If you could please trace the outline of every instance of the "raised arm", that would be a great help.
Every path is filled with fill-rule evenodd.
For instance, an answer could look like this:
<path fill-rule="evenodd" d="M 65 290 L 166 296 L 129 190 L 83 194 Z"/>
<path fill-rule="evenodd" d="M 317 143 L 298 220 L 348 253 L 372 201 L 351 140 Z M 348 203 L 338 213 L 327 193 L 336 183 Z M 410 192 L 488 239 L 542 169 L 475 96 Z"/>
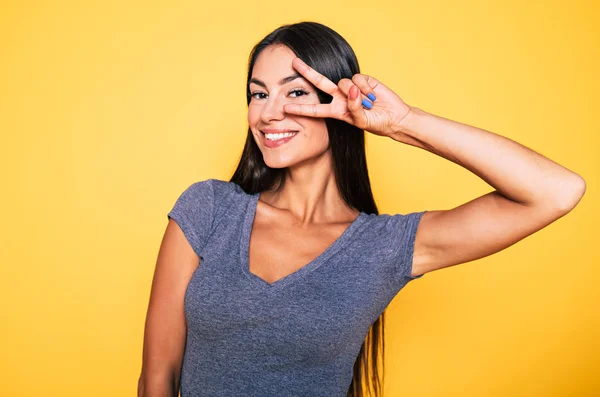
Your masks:
<path fill-rule="evenodd" d="M 571 211 L 581 199 L 586 189 L 585 182 L 581 176 L 526 147 L 507 138 L 488 131 L 430 114 L 412 106 L 410 111 L 397 126 L 396 132 L 389 136 L 394 140 L 418 147 L 443 157 L 471 171 L 493 186 L 496 190 L 449 210 L 429 211 L 423 215 L 416 234 L 413 261 L 413 276 L 446 267 L 482 258 L 506 248 L 548 225 Z"/>
<path fill-rule="evenodd" d="M 415 277 L 430 271 L 478 259 L 502 250 L 532 234 L 568 213 L 579 201 L 587 188 L 581 176 L 516 142 L 491 132 L 434 115 L 408 105 L 394 92 L 374 77 L 363 74 L 354 74 L 351 79 L 343 78 L 336 84 L 296 57 L 291 65 L 317 88 L 332 96 L 331 102 L 324 104 L 288 104 L 284 106 L 286 112 L 305 116 L 337 118 L 372 133 L 424 149 L 447 159 L 471 171 L 497 189 L 451 210 L 428 211 L 421 218 L 415 238 L 411 276 Z"/>
<path fill-rule="evenodd" d="M 184 312 L 184 294 L 192 275 L 199 263 L 199 258 L 188 242 L 182 230 L 174 220 L 170 218 L 160 247 L 154 275 L 145 326 L 142 369 L 138 384 L 138 397 L 177 397 L 179 392 L 183 353 L 185 349 L 186 335 L 186 324 Z"/>

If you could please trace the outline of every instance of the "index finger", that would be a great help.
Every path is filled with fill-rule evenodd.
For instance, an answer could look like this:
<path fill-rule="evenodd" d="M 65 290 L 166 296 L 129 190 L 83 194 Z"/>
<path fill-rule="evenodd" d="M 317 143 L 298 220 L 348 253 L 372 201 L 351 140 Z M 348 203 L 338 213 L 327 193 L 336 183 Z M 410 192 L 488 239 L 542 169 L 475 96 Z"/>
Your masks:
<path fill-rule="evenodd" d="M 313 69 L 309 66 L 303 61 L 297 57 L 292 62 L 292 66 L 303 76 L 310 82 L 315 86 L 326 93 L 332 96 L 337 89 L 337 85 L 332 82 L 324 76 Z"/>

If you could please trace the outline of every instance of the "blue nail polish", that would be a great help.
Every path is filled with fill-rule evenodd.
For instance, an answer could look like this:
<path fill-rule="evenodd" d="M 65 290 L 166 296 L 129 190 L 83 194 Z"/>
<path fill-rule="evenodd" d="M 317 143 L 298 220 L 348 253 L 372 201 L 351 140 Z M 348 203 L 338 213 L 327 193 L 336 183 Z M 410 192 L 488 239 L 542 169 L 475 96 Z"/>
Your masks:
<path fill-rule="evenodd" d="M 375 101 L 376 100 L 376 96 L 372 93 L 370 93 L 366 96 L 372 101 Z"/>
<path fill-rule="evenodd" d="M 365 99 L 363 99 L 362 104 L 365 107 L 369 109 L 372 108 L 372 104 L 369 100 Z"/>

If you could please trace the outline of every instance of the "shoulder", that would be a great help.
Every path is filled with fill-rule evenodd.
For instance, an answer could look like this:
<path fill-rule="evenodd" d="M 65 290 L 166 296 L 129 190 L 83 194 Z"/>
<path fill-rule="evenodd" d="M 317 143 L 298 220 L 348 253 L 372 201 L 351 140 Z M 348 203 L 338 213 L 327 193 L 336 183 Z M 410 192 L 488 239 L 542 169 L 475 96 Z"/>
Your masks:
<path fill-rule="evenodd" d="M 396 277 L 401 277 L 401 280 L 406 281 L 421 277 L 422 273 L 415 273 L 413 265 L 414 258 L 419 257 L 420 253 L 417 242 L 417 232 L 423 216 L 429 211 L 425 210 L 403 214 L 382 214 L 378 215 L 372 214 L 369 215 L 369 233 L 365 233 L 371 241 L 372 246 L 376 247 L 377 253 L 395 266 L 395 273 Z"/>
<path fill-rule="evenodd" d="M 422 217 L 427 211 L 421 211 L 403 214 L 399 213 L 395 214 L 366 214 L 368 228 L 375 233 L 390 236 L 390 233 L 405 234 L 401 232 L 410 232 L 417 228 Z"/>
<path fill-rule="evenodd" d="M 201 199 L 214 201 L 218 202 L 233 194 L 241 194 L 245 192 L 235 183 L 214 178 L 197 181 L 190 184 L 185 190 L 183 194 L 184 195 L 194 199 Z"/>
<path fill-rule="evenodd" d="M 219 216 L 226 212 L 230 212 L 237 208 L 245 208 L 251 196 L 243 190 L 238 184 L 231 182 L 215 178 L 211 178 L 204 180 L 196 181 L 191 184 L 182 195 L 183 199 L 191 202 L 190 204 L 197 206 L 200 205 L 211 208 L 214 216 Z"/>
<path fill-rule="evenodd" d="M 357 245 L 361 245 L 365 249 L 370 249 L 386 251 L 412 248 L 416 235 L 417 230 L 423 215 L 426 211 L 422 211 L 403 214 L 383 214 L 361 213 L 362 219 L 359 226 Z"/>
<path fill-rule="evenodd" d="M 197 223 L 202 223 L 206 229 L 206 224 L 212 224 L 214 219 L 221 216 L 223 213 L 236 208 L 244 208 L 248 196 L 237 184 L 214 178 L 202 180 L 191 183 L 179 196 L 168 215 L 176 220 L 183 222 L 187 220 L 195 225 Z"/>

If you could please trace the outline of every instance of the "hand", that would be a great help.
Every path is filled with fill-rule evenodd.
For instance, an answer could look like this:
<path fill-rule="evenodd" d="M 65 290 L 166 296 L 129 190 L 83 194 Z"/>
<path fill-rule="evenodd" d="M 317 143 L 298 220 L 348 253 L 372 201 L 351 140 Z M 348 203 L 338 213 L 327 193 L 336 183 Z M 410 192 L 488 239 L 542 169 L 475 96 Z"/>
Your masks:
<path fill-rule="evenodd" d="M 401 123 L 408 114 L 411 109 L 397 94 L 373 77 L 363 74 L 355 74 L 351 80 L 347 78 L 341 79 L 337 85 L 310 67 L 299 58 L 295 58 L 292 62 L 292 66 L 304 77 L 316 87 L 333 97 L 332 102 L 328 104 L 287 104 L 283 107 L 286 113 L 312 117 L 333 118 L 342 120 L 359 128 L 377 135 L 391 137 L 401 133 Z M 372 103 L 372 108 L 363 107 L 363 99 Z M 366 95 L 373 94 L 377 98 L 371 102 Z"/>

